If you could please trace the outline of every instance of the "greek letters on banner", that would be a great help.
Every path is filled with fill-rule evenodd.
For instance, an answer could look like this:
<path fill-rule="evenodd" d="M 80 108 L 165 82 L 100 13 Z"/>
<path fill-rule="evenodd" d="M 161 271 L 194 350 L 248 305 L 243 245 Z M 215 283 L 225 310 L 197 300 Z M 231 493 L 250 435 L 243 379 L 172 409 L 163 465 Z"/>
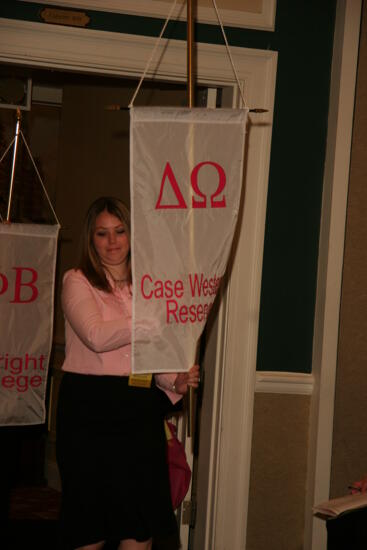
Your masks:
<path fill-rule="evenodd" d="M 39 424 L 45 422 L 45 399 L 47 374 L 52 341 L 53 311 L 53 304 L 58 225 L 15 224 L 0 224 L 0 332 L 1 336 L 0 347 L 0 425 L 24 425 Z"/>
<path fill-rule="evenodd" d="M 132 372 L 137 373 L 186 371 L 194 364 L 197 344 L 204 327 L 226 268 L 238 215 L 243 176 L 243 161 L 247 110 L 219 109 L 158 108 L 131 108 L 130 172 L 132 224 L 133 313 Z"/>

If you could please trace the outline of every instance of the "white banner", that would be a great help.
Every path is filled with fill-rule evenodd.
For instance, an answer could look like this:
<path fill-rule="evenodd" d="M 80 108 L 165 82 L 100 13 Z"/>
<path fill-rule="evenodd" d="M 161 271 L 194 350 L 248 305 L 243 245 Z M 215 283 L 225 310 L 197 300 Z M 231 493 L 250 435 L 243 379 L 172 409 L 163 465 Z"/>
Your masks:
<path fill-rule="evenodd" d="M 23 425 L 40 424 L 45 422 L 45 399 L 47 376 L 52 340 L 54 287 L 57 244 L 59 226 L 28 224 L 2 224 L 0 226 L 0 354 L 0 425 Z"/>
<path fill-rule="evenodd" d="M 247 110 L 219 109 L 158 108 L 131 108 L 130 163 L 133 278 L 133 320 L 132 371 L 137 373 L 186 371 L 194 364 L 197 344 L 204 327 L 227 265 L 238 215 L 243 177 L 243 162 Z"/>

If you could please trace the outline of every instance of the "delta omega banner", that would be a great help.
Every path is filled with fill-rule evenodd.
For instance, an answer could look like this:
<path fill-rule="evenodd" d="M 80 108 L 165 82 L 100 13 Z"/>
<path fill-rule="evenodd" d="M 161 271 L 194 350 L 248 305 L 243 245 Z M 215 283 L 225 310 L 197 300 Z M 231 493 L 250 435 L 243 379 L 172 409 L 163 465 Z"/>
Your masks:
<path fill-rule="evenodd" d="M 243 161 L 247 110 L 221 109 L 158 108 L 131 108 L 130 158 L 132 270 L 133 274 L 132 371 L 137 373 L 186 371 L 194 364 L 197 344 L 208 317 L 227 265 L 238 216 L 243 177 Z"/>
<path fill-rule="evenodd" d="M 8 224 L 0 223 L 0 230 L 0 409 L 0 425 L 24 425 L 39 424 L 45 422 L 45 398 L 48 366 L 52 340 L 54 286 L 58 225 L 53 226 L 32 224 Z"/>

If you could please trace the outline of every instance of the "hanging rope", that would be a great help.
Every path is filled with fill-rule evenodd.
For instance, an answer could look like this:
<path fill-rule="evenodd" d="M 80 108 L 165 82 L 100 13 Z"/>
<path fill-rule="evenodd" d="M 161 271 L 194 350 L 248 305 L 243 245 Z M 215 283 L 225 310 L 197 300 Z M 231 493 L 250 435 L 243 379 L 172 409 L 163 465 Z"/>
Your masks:
<path fill-rule="evenodd" d="M 217 17 L 224 39 L 227 51 L 232 67 L 242 99 L 243 105 L 247 110 L 248 108 L 239 79 L 231 53 L 227 39 L 223 24 L 217 7 L 216 0 L 212 0 L 213 4 Z"/>
<path fill-rule="evenodd" d="M 175 0 L 171 8 L 153 49 L 151 54 L 147 62 L 143 73 L 136 89 L 130 102 L 128 107 L 131 108 L 139 91 L 141 86 L 148 71 L 153 58 L 156 51 L 164 33 L 168 23 L 175 8 L 178 0 Z M 215 10 L 219 25 L 220 25 L 226 48 L 230 61 L 235 78 L 238 86 L 244 108 L 248 109 L 247 103 L 243 92 L 236 68 L 233 60 L 228 42 L 225 31 L 219 11 L 216 2 L 216 0 L 212 0 L 214 9 Z"/>
<path fill-rule="evenodd" d="M 175 0 L 168 15 L 160 33 L 157 39 L 154 47 L 151 54 L 150 58 L 149 58 L 143 73 L 133 96 L 129 104 L 129 108 L 131 108 L 139 91 L 141 86 L 150 66 L 152 60 L 159 44 L 161 40 L 167 26 L 172 14 L 177 3 L 177 0 Z"/>
<path fill-rule="evenodd" d="M 10 149 L 11 147 L 14 143 L 16 138 L 14 137 L 8 146 L 3 154 L 0 159 L 0 165 L 1 163 Z M 4 220 L 1 214 L 0 215 L 0 222 L 4 223 Z"/>
<path fill-rule="evenodd" d="M 10 148 L 14 143 L 15 139 L 15 136 L 5 151 L 0 159 L 0 165 L 1 163 L 5 157 L 8 152 Z"/>
<path fill-rule="evenodd" d="M 33 165 L 46 197 L 49 205 L 53 213 L 55 218 L 58 225 L 61 226 L 48 194 L 37 167 L 35 163 L 29 147 L 27 143 L 23 133 L 20 129 L 20 134 L 26 147 L 28 153 Z"/>

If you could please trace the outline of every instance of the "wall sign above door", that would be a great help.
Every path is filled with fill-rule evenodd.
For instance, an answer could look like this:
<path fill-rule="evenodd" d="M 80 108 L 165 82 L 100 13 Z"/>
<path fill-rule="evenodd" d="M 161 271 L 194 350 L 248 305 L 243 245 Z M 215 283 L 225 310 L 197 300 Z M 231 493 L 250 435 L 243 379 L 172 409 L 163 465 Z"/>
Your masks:
<path fill-rule="evenodd" d="M 68 10 L 57 8 L 52 8 L 48 7 L 41 10 L 40 17 L 44 23 L 55 24 L 70 26 L 85 27 L 90 23 L 90 17 L 84 12 L 80 11 Z"/>

